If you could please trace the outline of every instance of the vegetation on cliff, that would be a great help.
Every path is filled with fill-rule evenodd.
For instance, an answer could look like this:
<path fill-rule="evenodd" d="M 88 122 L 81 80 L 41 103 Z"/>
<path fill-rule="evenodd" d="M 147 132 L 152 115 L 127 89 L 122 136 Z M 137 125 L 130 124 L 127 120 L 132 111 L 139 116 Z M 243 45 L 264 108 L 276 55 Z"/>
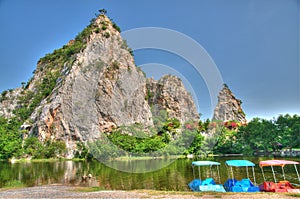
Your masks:
<path fill-rule="evenodd" d="M 65 153 L 66 149 L 65 143 L 58 141 L 54 141 L 48 140 L 44 143 L 42 143 L 35 137 L 28 138 L 24 140 L 22 138 L 23 133 L 20 129 L 20 122 L 15 118 L 8 120 L 0 116 L 0 159 L 8 159 L 14 157 L 19 158 L 23 157 L 42 158 L 56 158 Z"/>

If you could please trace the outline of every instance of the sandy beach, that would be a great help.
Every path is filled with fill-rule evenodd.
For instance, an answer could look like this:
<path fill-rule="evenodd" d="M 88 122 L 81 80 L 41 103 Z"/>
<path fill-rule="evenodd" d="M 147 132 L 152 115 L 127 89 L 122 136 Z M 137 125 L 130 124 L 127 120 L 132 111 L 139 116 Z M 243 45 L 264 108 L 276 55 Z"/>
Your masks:
<path fill-rule="evenodd" d="M 185 199 L 196 198 L 213 198 L 236 199 L 243 198 L 248 199 L 257 198 L 272 199 L 276 198 L 280 199 L 300 197 L 300 195 L 296 195 L 280 193 L 203 193 L 185 192 L 181 192 L 146 190 L 135 190 L 131 191 L 113 190 L 109 190 L 90 192 L 82 191 L 82 187 L 57 185 L 37 186 L 38 187 L 19 188 L 11 188 L 0 189 L 0 198 L 181 198 Z"/>

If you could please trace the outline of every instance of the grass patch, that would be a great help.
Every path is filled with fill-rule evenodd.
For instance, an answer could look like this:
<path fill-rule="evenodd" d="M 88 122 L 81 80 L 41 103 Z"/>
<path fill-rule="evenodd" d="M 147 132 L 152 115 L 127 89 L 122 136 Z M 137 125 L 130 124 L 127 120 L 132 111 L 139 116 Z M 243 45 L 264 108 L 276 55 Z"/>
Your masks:
<path fill-rule="evenodd" d="M 224 193 L 216 192 L 201 192 L 183 191 L 167 191 L 149 190 L 135 190 L 135 192 L 142 193 L 146 193 L 153 196 L 158 196 L 177 195 L 188 196 L 192 196 L 201 197 L 209 195 L 210 197 L 217 198 L 223 198 L 221 197 L 225 194 Z"/>
<path fill-rule="evenodd" d="M 296 197 L 300 198 L 300 193 L 289 193 L 291 194 L 287 194 L 287 196 Z"/>
<path fill-rule="evenodd" d="M 21 188 L 26 187 L 26 185 L 20 181 L 18 180 L 11 180 L 13 181 L 9 181 L 6 183 L 5 184 L 3 187 L 4 189 L 9 188 Z"/>
<path fill-rule="evenodd" d="M 94 186 L 92 187 L 77 187 L 73 190 L 71 191 L 80 192 L 93 192 L 102 191 L 106 189 L 103 187 Z"/>
<path fill-rule="evenodd" d="M 296 193 L 293 194 L 289 193 L 283 193 L 263 192 L 202 192 L 182 191 L 168 191 L 148 190 L 133 190 L 134 192 L 141 193 L 146 193 L 150 195 L 151 196 L 160 196 L 163 198 L 166 196 L 176 196 L 180 195 L 185 196 L 189 196 L 213 198 L 221 198 L 226 195 L 226 196 L 234 198 L 240 198 L 241 196 L 249 198 L 279 198 L 296 197 L 300 197 L 300 194 Z"/>

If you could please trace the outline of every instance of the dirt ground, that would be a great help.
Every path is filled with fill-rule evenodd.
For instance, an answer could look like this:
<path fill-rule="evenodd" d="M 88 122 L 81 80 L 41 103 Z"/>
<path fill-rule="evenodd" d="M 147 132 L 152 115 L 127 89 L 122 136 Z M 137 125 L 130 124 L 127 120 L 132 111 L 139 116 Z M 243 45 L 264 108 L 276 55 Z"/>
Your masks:
<path fill-rule="evenodd" d="M 163 191 L 145 190 L 123 191 L 119 190 L 88 192 L 84 192 L 80 191 L 80 187 L 71 186 L 55 185 L 49 185 L 47 186 L 32 187 L 26 188 L 0 189 L 0 198 L 176 198 L 180 199 L 201 198 L 215 198 L 234 199 L 238 199 L 242 198 L 249 199 L 257 198 L 264 199 L 280 199 L 300 197 L 300 195 L 285 194 L 273 193 L 206 193 L 184 192 L 173 192 Z"/>

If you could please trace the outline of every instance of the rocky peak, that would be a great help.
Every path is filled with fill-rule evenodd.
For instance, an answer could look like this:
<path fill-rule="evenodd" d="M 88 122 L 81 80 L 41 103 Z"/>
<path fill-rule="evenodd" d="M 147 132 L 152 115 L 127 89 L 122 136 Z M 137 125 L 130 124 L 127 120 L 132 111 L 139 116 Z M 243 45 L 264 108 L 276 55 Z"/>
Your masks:
<path fill-rule="evenodd" d="M 148 101 L 150 105 L 155 106 L 156 109 L 161 110 L 166 110 L 170 118 L 177 118 L 182 123 L 191 120 L 195 121 L 199 119 L 199 114 L 198 114 L 194 103 L 191 95 L 187 91 L 184 86 L 181 80 L 175 76 L 167 75 L 156 81 L 151 78 L 147 80 Z"/>
<path fill-rule="evenodd" d="M 242 104 L 241 100 L 237 99 L 232 92 L 228 87 L 225 83 L 223 89 L 219 92 L 218 99 L 218 103 L 216 107 L 215 108 L 214 113 L 213 120 L 226 121 L 231 121 L 233 120 L 238 122 L 245 123 L 247 122 L 244 111 L 242 109 L 241 104 Z"/>
<path fill-rule="evenodd" d="M 146 128 L 153 125 L 153 116 L 150 106 L 157 105 L 168 112 L 170 117 L 176 117 L 182 122 L 192 119 L 199 119 L 193 100 L 178 77 L 167 76 L 158 81 L 151 79 L 147 81 L 143 72 L 135 66 L 131 50 L 121 37 L 119 28 L 107 16 L 101 14 L 86 28 L 67 44 L 42 58 L 38 62 L 33 78 L 22 89 L 14 91 L 16 102 L 13 107 L 4 106 L 9 103 L 5 98 L 0 105 L 0 114 L 6 113 L 9 108 L 14 110 L 21 121 L 25 121 L 23 127 L 29 132 L 22 137 L 37 136 L 41 142 L 48 140 L 60 140 L 65 142 L 68 150 L 67 157 L 72 158 L 77 148 L 78 141 L 84 143 L 94 141 L 102 136 L 104 132 L 111 132 L 115 127 L 139 124 Z"/>

